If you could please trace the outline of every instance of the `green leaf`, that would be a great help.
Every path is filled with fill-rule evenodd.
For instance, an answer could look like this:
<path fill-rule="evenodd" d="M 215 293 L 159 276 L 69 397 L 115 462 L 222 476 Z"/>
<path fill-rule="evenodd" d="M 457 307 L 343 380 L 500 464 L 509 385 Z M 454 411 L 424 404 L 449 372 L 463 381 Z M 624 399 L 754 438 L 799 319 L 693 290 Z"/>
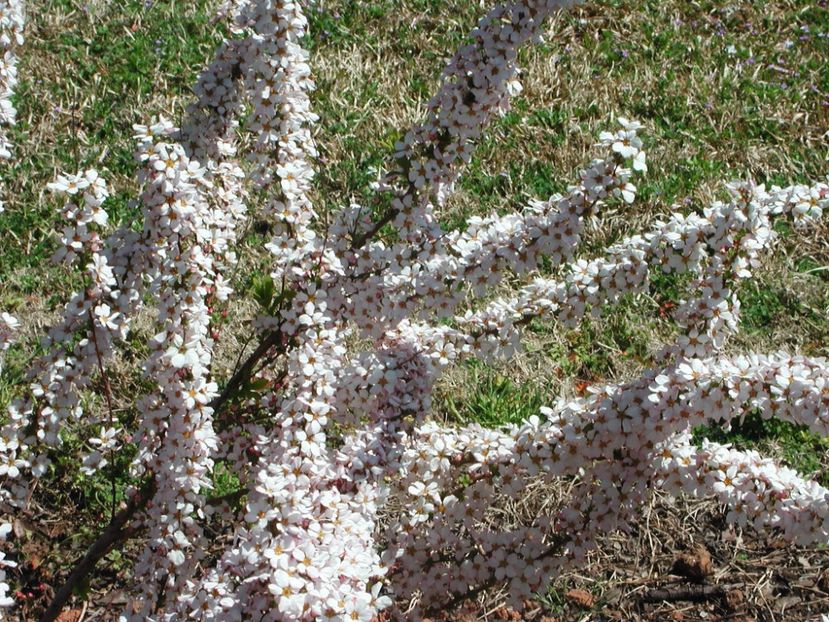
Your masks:
<path fill-rule="evenodd" d="M 264 276 L 257 276 L 253 277 L 252 290 L 254 298 L 259 305 L 266 311 L 271 311 L 276 291 L 275 283 L 269 274 Z"/>
<path fill-rule="evenodd" d="M 270 386 L 270 381 L 266 379 L 262 378 L 257 378 L 252 380 L 249 384 L 249 390 L 254 393 L 264 393 Z"/>

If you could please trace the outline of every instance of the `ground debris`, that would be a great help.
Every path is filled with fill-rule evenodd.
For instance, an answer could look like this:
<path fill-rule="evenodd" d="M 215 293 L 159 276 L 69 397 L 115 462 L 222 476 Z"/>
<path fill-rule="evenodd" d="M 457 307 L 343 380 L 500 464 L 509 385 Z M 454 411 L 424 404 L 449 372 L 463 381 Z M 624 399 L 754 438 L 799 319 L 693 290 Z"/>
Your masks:
<path fill-rule="evenodd" d="M 688 551 L 678 556 L 673 565 L 671 571 L 674 574 L 699 582 L 712 574 L 714 567 L 710 554 L 703 544 L 697 544 Z"/>
<path fill-rule="evenodd" d="M 641 601 L 648 603 L 686 601 L 700 602 L 720 598 L 724 598 L 735 587 L 723 585 L 703 585 L 693 584 L 691 585 L 679 586 L 667 588 L 654 589 L 649 591 L 642 595 Z"/>
<path fill-rule="evenodd" d="M 83 614 L 83 609 L 70 609 L 64 611 L 60 613 L 56 619 L 56 622 L 78 622 Z"/>
<path fill-rule="evenodd" d="M 731 611 L 735 611 L 743 605 L 746 600 L 745 593 L 739 588 L 727 590 L 723 596 L 723 602 L 726 608 Z"/>
<path fill-rule="evenodd" d="M 596 599 L 594 595 L 583 589 L 572 589 L 565 593 L 565 599 L 569 602 L 579 607 L 586 609 L 590 609 L 596 604 Z"/>

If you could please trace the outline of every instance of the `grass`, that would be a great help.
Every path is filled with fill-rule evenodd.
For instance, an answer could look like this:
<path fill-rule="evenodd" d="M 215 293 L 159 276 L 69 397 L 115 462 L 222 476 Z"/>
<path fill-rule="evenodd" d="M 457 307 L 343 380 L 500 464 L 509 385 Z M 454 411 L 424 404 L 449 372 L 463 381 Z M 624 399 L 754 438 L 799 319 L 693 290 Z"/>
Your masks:
<path fill-rule="evenodd" d="M 455 420 L 467 423 L 477 423 L 487 427 L 500 427 L 510 424 L 519 424 L 531 416 L 538 414 L 539 408 L 545 405 L 550 398 L 541 388 L 528 384 L 518 384 L 507 376 L 501 375 L 484 365 L 474 361 L 467 365 L 469 375 L 476 390 L 469 396 L 464 395 L 461 399 L 454 399 L 447 395 L 443 403 L 448 412 Z"/>

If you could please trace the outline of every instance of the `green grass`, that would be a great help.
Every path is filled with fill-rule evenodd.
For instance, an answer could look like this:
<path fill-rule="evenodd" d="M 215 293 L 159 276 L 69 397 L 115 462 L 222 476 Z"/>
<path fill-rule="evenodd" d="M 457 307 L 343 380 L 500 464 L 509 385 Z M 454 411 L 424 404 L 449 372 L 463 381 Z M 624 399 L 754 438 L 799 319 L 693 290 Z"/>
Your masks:
<path fill-rule="evenodd" d="M 539 414 L 539 409 L 547 403 L 547 398 L 541 388 L 525 384 L 517 384 L 514 380 L 500 374 L 486 366 L 473 361 L 467 365 L 470 379 L 476 390 L 470 395 L 464 395 L 457 399 L 447 396 L 443 405 L 456 421 L 467 423 L 478 423 L 487 427 L 500 427 L 511 424 L 519 424 L 531 416 Z"/>

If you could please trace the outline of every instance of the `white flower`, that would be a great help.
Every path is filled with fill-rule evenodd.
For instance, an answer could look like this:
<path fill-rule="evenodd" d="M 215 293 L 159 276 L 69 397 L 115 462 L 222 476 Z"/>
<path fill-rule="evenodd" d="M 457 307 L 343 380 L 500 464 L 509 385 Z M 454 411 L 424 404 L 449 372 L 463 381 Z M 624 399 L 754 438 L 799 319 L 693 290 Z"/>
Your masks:
<path fill-rule="evenodd" d="M 633 131 L 621 131 L 616 133 L 614 142 L 612 144 L 612 150 L 618 153 L 625 159 L 633 158 L 639 151 L 642 145 L 641 141 Z"/>
<path fill-rule="evenodd" d="M 117 447 L 118 443 L 116 438 L 120 431 L 118 428 L 108 428 L 104 427 L 97 436 L 89 438 L 89 443 L 97 447 L 101 451 L 106 451 Z"/>
<path fill-rule="evenodd" d="M 175 334 L 172 340 L 172 344 L 166 351 L 166 355 L 171 365 L 176 368 L 191 368 L 200 365 L 200 360 L 197 348 L 199 342 L 196 337 L 191 337 L 187 340 L 179 334 Z"/>
<path fill-rule="evenodd" d="M 179 566 L 183 564 L 186 558 L 185 554 L 182 550 L 178 549 L 172 549 L 167 553 L 167 557 L 175 566 Z"/>
<path fill-rule="evenodd" d="M 74 195 L 88 187 L 90 183 L 86 177 L 79 175 L 59 175 L 54 182 L 47 184 L 49 190 L 62 194 Z"/>
<path fill-rule="evenodd" d="M 94 308 L 94 314 L 101 326 L 111 331 L 116 331 L 119 327 L 117 322 L 115 320 L 121 315 L 117 312 L 115 312 L 106 304 L 100 304 Z"/>
<path fill-rule="evenodd" d="M 0 330 L 13 331 L 18 329 L 20 325 L 18 319 L 6 312 L 0 312 Z"/>
<path fill-rule="evenodd" d="M 0 456 L 0 476 L 6 476 L 10 478 L 17 478 L 20 474 L 20 469 L 28 465 L 27 461 L 17 458 L 11 453 L 4 456 Z"/>
<path fill-rule="evenodd" d="M 646 172 L 648 170 L 646 162 L 646 151 L 639 151 L 633 156 L 632 168 L 637 171 Z"/>
<path fill-rule="evenodd" d="M 618 192 L 626 203 L 632 203 L 635 199 L 636 194 L 637 190 L 636 186 L 629 182 L 626 182 L 619 187 Z"/>
<path fill-rule="evenodd" d="M 630 120 L 624 117 L 619 116 L 617 120 L 626 132 L 636 132 L 644 126 L 636 120 Z"/>
<path fill-rule="evenodd" d="M 80 470 L 85 476 L 90 476 L 106 466 L 108 462 L 103 456 L 101 452 L 96 450 L 86 455 L 83 460 Z"/>

